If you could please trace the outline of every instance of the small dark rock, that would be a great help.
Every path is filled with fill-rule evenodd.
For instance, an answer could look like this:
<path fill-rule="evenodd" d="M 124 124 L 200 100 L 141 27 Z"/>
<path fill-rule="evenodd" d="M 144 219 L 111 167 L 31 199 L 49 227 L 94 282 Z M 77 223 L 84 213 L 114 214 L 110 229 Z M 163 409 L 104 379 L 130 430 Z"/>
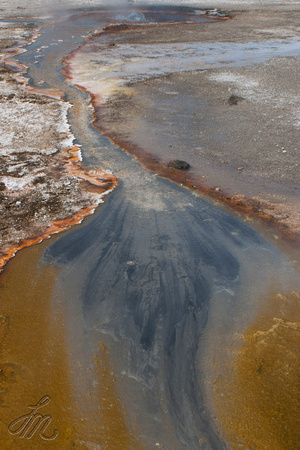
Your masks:
<path fill-rule="evenodd" d="M 43 176 L 40 176 L 36 177 L 33 181 L 33 183 L 34 185 L 39 184 L 44 184 L 46 182 L 46 178 Z"/>
<path fill-rule="evenodd" d="M 229 97 L 228 101 L 229 105 L 237 105 L 240 101 L 244 100 L 244 98 L 233 94 Z"/>
<path fill-rule="evenodd" d="M 0 182 L 0 191 L 2 191 L 6 189 L 6 186 L 4 182 Z"/>
<path fill-rule="evenodd" d="M 175 168 L 179 170 L 188 170 L 190 168 L 190 164 L 185 161 L 181 160 L 172 160 L 166 165 L 169 167 Z"/>

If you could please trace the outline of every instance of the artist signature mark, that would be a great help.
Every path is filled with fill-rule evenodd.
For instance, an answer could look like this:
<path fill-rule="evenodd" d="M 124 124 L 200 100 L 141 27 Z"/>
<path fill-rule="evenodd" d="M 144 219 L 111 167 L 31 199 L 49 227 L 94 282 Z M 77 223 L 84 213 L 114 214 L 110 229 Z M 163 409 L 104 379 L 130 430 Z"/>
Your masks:
<path fill-rule="evenodd" d="M 52 416 L 48 414 L 44 415 L 37 411 L 41 408 L 46 406 L 51 400 L 51 395 L 46 395 L 40 399 L 37 404 L 32 406 L 28 405 L 28 407 L 32 410 L 30 414 L 23 415 L 12 421 L 8 427 L 9 433 L 13 435 L 19 435 L 20 440 L 27 436 L 27 439 L 31 439 L 37 431 L 41 438 L 47 441 L 56 439 L 58 435 L 58 431 L 56 428 L 53 433 L 53 434 L 49 436 L 45 434 L 47 429 L 50 424 L 52 420 Z"/>

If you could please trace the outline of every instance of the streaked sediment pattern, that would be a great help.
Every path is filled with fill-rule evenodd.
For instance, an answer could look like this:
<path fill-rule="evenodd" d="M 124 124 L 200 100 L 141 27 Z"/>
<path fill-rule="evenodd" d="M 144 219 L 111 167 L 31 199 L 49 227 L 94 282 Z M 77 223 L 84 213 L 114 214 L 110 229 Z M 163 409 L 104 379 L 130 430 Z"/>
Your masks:
<path fill-rule="evenodd" d="M 82 318 L 82 331 L 72 325 L 74 318 L 69 317 L 70 348 L 78 333 L 94 355 L 101 341 L 108 346 L 113 357 L 115 370 L 122 375 L 122 395 L 130 422 L 137 422 L 139 431 L 144 438 L 146 448 L 153 448 L 155 435 L 159 444 L 176 448 L 224 448 L 224 440 L 218 436 L 211 400 L 206 398 L 205 385 L 219 356 L 215 349 L 222 350 L 235 333 L 241 333 L 256 312 L 265 289 L 265 283 L 271 283 L 274 274 L 285 282 L 295 283 L 295 275 L 289 262 L 284 260 L 250 228 L 218 209 L 180 188 L 174 188 L 171 183 L 144 174 L 138 183 L 132 186 L 130 174 L 140 172 L 136 163 L 131 166 L 125 157 L 123 173 L 119 173 L 122 182 L 117 191 L 111 195 L 101 210 L 86 226 L 65 236 L 47 249 L 47 260 L 60 265 L 62 270 L 57 292 L 70 305 L 78 305 L 78 313 Z M 79 367 L 85 366 L 78 352 L 74 349 Z M 224 376 L 223 367 L 218 365 L 218 377 Z M 209 334 L 209 346 L 202 334 Z M 83 380 L 86 376 L 83 370 L 79 370 Z M 63 294 L 66 285 L 70 291 Z M 127 172 L 128 180 L 122 177 Z M 86 271 L 80 274 L 82 266 Z M 77 364 L 74 369 L 78 376 Z"/>
<path fill-rule="evenodd" d="M 167 165 L 160 157 L 159 141 L 166 159 L 179 149 L 186 138 L 197 161 L 197 153 L 190 144 L 198 139 L 189 114 L 198 100 L 199 85 L 214 86 L 215 110 L 203 101 L 195 117 L 235 109 L 241 113 L 246 101 L 254 110 L 258 102 L 252 96 L 253 66 L 247 73 L 234 75 L 231 67 L 204 74 L 194 70 L 214 51 L 221 63 L 231 66 L 230 43 L 212 45 L 214 25 L 226 38 L 231 30 L 228 20 L 184 25 L 179 35 L 177 25 L 139 25 L 149 11 L 130 11 L 68 13 L 47 24 L 22 64 L 32 64 L 33 87 L 26 86 L 21 66 L 6 59 L 3 75 L 3 113 L 0 117 L 5 127 L 0 139 L 3 162 L 3 210 L 7 210 L 6 224 L 11 223 L 11 238 L 25 234 L 19 246 L 30 245 L 30 229 L 36 241 L 68 227 L 93 211 L 103 195 L 119 184 L 95 214 L 71 231 L 18 253 L 1 274 L 0 305 L 0 406 L 1 410 L 0 437 L 5 448 L 45 448 L 44 436 L 38 433 L 30 441 L 10 432 L 10 424 L 46 394 L 52 400 L 42 412 L 50 414 L 52 422 L 48 432 L 59 431 L 54 441 L 45 443 L 50 449 L 135 449 L 213 450 L 229 448 L 297 448 L 296 381 L 299 289 L 297 250 L 289 248 L 268 230 L 221 207 L 216 198 L 231 200 L 218 186 L 201 187 L 215 199 L 204 198 L 191 177 Z M 95 27 L 102 29 L 110 17 L 139 22 L 138 26 L 116 25 L 90 39 L 67 57 L 65 74 L 81 85 L 75 87 L 60 76 L 62 58 Z M 253 48 L 243 42 L 248 15 L 243 13 L 232 26 L 241 40 L 245 59 L 253 57 Z M 287 37 L 280 29 L 267 45 L 273 57 L 286 36 L 293 44 L 293 24 Z M 260 203 L 250 204 L 236 196 L 237 207 L 242 211 L 260 216 Z M 166 128 L 177 128 L 177 149 L 164 146 Z M 227 86 L 234 87 L 233 104 L 215 101 Z M 259 66 L 262 71 L 283 66 L 283 57 Z M 265 18 L 260 19 L 269 32 L 275 15 Z M 153 142 L 149 149 L 130 141 L 134 137 L 141 142 Z M 151 14 L 157 18 L 173 16 L 167 10 Z M 88 123 L 94 119 L 94 124 L 111 138 L 111 142 Z M 221 132 L 209 141 L 227 142 Z M 94 118 L 88 96 L 80 89 L 89 90 L 94 107 Z M 82 155 L 67 122 L 83 148 Z M 157 108 L 156 120 L 152 121 L 151 108 Z M 73 108 L 62 97 L 63 88 Z M 36 87 L 45 85 L 42 96 Z M 238 84 L 248 81 L 248 90 Z M 185 71 L 187 60 L 191 62 L 190 70 Z M 100 171 L 103 165 L 113 171 Z M 199 45 L 200 34 L 206 43 Z M 36 139 L 27 139 L 30 132 Z M 86 167 L 79 159 L 85 157 Z"/>

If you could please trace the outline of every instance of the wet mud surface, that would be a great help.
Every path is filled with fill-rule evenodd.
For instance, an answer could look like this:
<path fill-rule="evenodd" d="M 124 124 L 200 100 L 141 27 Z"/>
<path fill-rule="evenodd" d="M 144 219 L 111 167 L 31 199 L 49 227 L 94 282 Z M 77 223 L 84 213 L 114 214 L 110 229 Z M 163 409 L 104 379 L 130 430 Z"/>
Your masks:
<path fill-rule="evenodd" d="M 199 193 L 180 186 L 182 173 L 173 168 L 175 183 L 159 176 L 159 162 L 148 171 L 130 155 L 122 137 L 115 136 L 116 146 L 90 125 L 93 119 L 88 95 L 63 80 L 60 59 L 77 46 L 89 28 L 81 15 L 52 24 L 44 30 L 32 49 L 20 59 L 30 67 L 33 88 L 42 79 L 45 86 L 63 90 L 73 107 L 68 116 L 77 144 L 82 145 L 82 154 L 86 169 L 111 171 L 118 180 L 118 186 L 92 216 L 71 231 L 42 247 L 36 246 L 21 252 L 10 262 L 1 277 L 1 293 L 0 346 L 4 390 L 1 406 L 1 437 L 9 449 L 24 442 L 6 431 L 10 423 L 46 394 L 52 398 L 47 411 L 53 419 L 49 433 L 55 429 L 59 432 L 57 440 L 45 443 L 37 433 L 31 442 L 37 448 L 115 448 L 217 449 L 246 448 L 251 444 L 273 448 L 284 440 L 294 446 L 297 442 L 292 430 L 295 418 L 293 407 L 285 406 L 295 395 L 294 375 L 296 343 L 294 332 L 297 326 L 292 315 L 299 296 L 297 252 L 283 252 L 268 241 L 261 232 Z M 275 417 L 279 420 L 284 407 L 290 410 L 286 431 L 272 438 Z M 280 367 L 274 366 L 271 349 L 276 349 L 275 355 L 282 355 L 282 344 L 290 351 Z M 260 427 L 268 430 L 268 437 L 256 433 L 256 416 L 265 415 Z M 287 379 L 290 387 L 283 399 L 277 388 Z M 266 389 L 277 399 L 275 404 L 259 392 Z M 8 383 L 9 374 L 16 378 L 13 390 Z M 262 348 L 260 341 L 261 332 L 267 334 Z M 37 52 L 37 48 L 51 43 L 55 44 Z M 288 364 L 290 376 L 281 374 Z M 281 333 L 281 324 L 292 332 Z M 98 127 L 106 117 L 98 115 Z M 257 408 L 257 396 L 262 399 Z M 239 421 L 237 411 L 243 416 Z"/>

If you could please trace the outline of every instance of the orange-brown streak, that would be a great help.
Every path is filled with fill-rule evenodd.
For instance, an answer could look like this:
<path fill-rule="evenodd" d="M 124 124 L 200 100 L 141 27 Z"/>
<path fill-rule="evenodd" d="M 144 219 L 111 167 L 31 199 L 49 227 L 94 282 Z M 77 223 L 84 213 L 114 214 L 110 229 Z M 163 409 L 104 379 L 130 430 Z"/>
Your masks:
<path fill-rule="evenodd" d="M 107 349 L 104 344 L 100 344 L 98 348 L 100 353 L 95 357 L 95 361 L 99 383 L 98 393 L 99 397 L 99 403 L 101 406 L 99 427 L 102 431 L 101 436 L 103 440 L 102 443 L 103 449 L 116 450 L 122 449 L 125 450 L 141 448 L 141 445 L 138 445 L 137 438 L 129 429 L 126 423 L 126 411 L 117 393 L 117 379 L 112 370 L 108 355 Z"/>
<path fill-rule="evenodd" d="M 121 135 L 104 127 L 102 119 L 105 114 L 105 108 L 101 101 L 101 97 L 90 92 L 80 85 L 74 84 L 77 87 L 90 95 L 92 104 L 94 108 L 93 115 L 93 126 L 110 139 L 112 143 L 136 158 L 146 169 L 156 172 L 161 176 L 184 186 L 192 190 L 197 191 L 224 204 L 232 209 L 248 216 L 257 218 L 267 225 L 272 227 L 279 232 L 283 239 L 293 243 L 299 245 L 300 241 L 300 235 L 290 227 L 276 218 L 264 211 L 264 205 L 260 202 L 256 200 L 237 195 L 232 196 L 220 189 L 216 191 L 215 187 L 204 186 L 200 180 L 191 176 L 188 172 L 175 169 L 167 166 L 166 163 L 126 139 Z M 103 35 L 118 32 L 133 26 L 125 25 L 123 26 L 110 26 L 105 30 L 92 36 L 75 50 L 69 53 L 62 61 L 64 64 L 63 75 L 72 82 L 72 73 L 70 61 L 74 55 L 82 49 L 87 42 Z"/>
<path fill-rule="evenodd" d="M 299 417 L 299 392 L 300 320 L 299 305 L 300 293 L 293 291 L 287 293 L 271 292 L 264 300 L 263 308 L 249 327 L 242 335 L 243 345 L 236 352 L 234 363 L 228 369 L 228 374 L 220 367 L 219 374 L 219 380 L 214 383 L 214 396 L 220 432 L 228 443 L 230 448 L 237 449 L 264 449 L 268 450 L 279 449 L 285 450 L 300 448 Z"/>
<path fill-rule="evenodd" d="M 50 223 L 45 231 L 37 236 L 31 236 L 12 246 L 1 253 L 0 260 L 0 272 L 9 259 L 13 257 L 18 250 L 38 243 L 54 234 L 68 229 L 72 226 L 81 222 L 84 217 L 93 213 L 98 204 L 96 203 L 73 214 L 72 217 Z M 110 192 L 113 188 L 117 186 L 117 178 L 111 174 L 101 173 L 96 173 L 85 168 L 80 163 L 79 154 L 80 150 L 78 146 L 73 146 L 68 152 L 70 156 L 64 160 L 64 165 L 59 169 L 63 172 L 64 170 L 80 179 L 87 181 L 93 186 L 97 188 L 96 192 L 103 194 Z M 39 36 L 39 30 L 36 30 L 31 39 L 19 42 L 20 44 L 11 49 L 7 49 L 8 55 L 1 60 L 7 65 L 18 70 L 18 72 L 11 75 L 15 80 L 22 85 L 25 91 L 39 95 L 50 97 L 61 101 L 65 93 L 57 89 L 52 88 L 46 89 L 36 89 L 26 85 L 29 80 L 22 75 L 27 71 L 27 67 L 9 58 L 23 52 L 24 50 L 23 46 L 28 45 Z"/>
<path fill-rule="evenodd" d="M 53 307 L 52 290 L 57 274 L 58 268 L 38 264 L 46 242 L 40 246 L 33 246 L 25 253 L 20 253 L 0 276 L 0 326 L 4 329 L 0 335 L 0 401 L 1 409 L 0 436 L 1 448 L 9 450 L 34 448 L 38 450 L 45 448 L 66 450 L 72 448 L 72 444 L 77 437 L 75 430 L 77 416 L 71 391 L 68 362 L 68 350 L 66 346 L 66 331 L 64 314 L 59 306 Z M 53 417 L 46 434 L 51 435 L 56 428 L 59 434 L 56 439 L 47 443 L 40 437 L 38 432 L 30 439 L 20 439 L 19 435 L 9 435 L 8 426 L 12 421 L 25 414 L 31 413 L 28 405 L 35 405 L 45 395 L 51 395 L 51 403 L 39 411 L 42 415 L 49 414 Z"/>

